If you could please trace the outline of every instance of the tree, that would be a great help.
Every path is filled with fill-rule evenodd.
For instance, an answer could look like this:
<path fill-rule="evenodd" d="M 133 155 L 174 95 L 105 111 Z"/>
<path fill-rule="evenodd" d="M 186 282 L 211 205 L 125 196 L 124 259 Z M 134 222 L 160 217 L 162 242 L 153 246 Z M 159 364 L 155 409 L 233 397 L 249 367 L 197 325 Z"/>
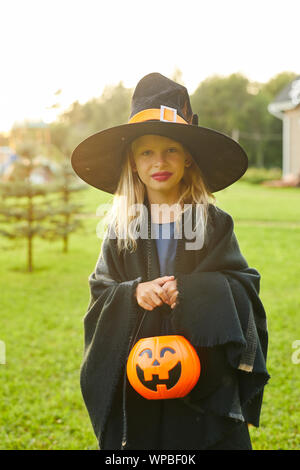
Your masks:
<path fill-rule="evenodd" d="M 177 83 L 181 84 L 181 85 L 185 86 L 183 80 L 182 75 L 182 71 L 177 67 L 176 67 L 171 77 L 170 78 Z"/>
<path fill-rule="evenodd" d="M 235 134 L 248 155 L 250 166 L 281 167 L 282 157 L 282 123 L 268 112 L 268 105 L 282 89 L 286 85 L 292 81 L 296 74 L 285 72 L 278 75 L 265 84 L 257 82 L 251 82 L 241 74 L 233 74 L 227 77 L 213 76 L 208 78 L 201 83 L 190 99 L 194 110 L 199 115 L 199 124 L 217 130 L 231 136 Z"/>
<path fill-rule="evenodd" d="M 86 190 L 87 186 L 77 182 L 75 179 L 74 172 L 68 160 L 67 160 L 61 165 L 60 174 L 56 183 L 52 187 L 52 192 L 60 197 L 55 202 L 55 211 L 51 210 L 53 216 L 50 220 L 50 225 L 47 231 L 45 231 L 42 237 L 49 240 L 63 239 L 63 252 L 68 253 L 68 247 L 69 235 L 74 232 L 83 227 L 82 222 L 75 217 L 83 206 L 82 204 L 72 202 L 72 194 L 82 190 Z"/>
<path fill-rule="evenodd" d="M 33 169 L 32 156 L 27 155 L 27 159 L 23 163 L 18 162 L 20 175 L 22 174 L 23 178 L 16 182 L 9 182 L 1 183 L 0 188 L 3 202 L 0 206 L 0 216 L 2 216 L 2 226 L 0 234 L 10 239 L 26 238 L 27 242 L 27 272 L 33 272 L 33 239 L 37 236 L 43 237 L 47 229 L 41 222 L 53 215 L 52 208 L 45 204 L 35 202 L 37 198 L 44 197 L 48 189 L 43 185 L 34 186 L 30 180 L 30 175 Z"/>
<path fill-rule="evenodd" d="M 40 184 L 34 184 L 31 179 L 35 167 L 34 158 L 38 151 L 38 145 L 30 141 L 25 141 L 18 149 L 18 153 L 24 157 L 16 163 L 17 170 L 14 174 L 15 181 L 1 182 L 0 187 L 0 192 L 2 199 L 0 206 L 0 216 L 2 220 L 0 234 L 10 239 L 27 239 L 27 272 L 33 272 L 33 242 L 35 237 L 51 240 L 63 237 L 64 247 L 64 252 L 67 252 L 68 235 L 82 226 L 81 222 L 73 218 L 78 212 L 81 205 L 72 203 L 71 194 L 75 191 L 87 188 L 75 181 L 75 176 L 68 161 L 62 168 L 61 174 L 54 183 Z M 55 194 L 62 194 L 61 200 L 51 200 L 46 197 Z"/>
<path fill-rule="evenodd" d="M 263 93 L 265 93 L 270 101 L 274 100 L 277 94 L 281 92 L 285 86 L 286 86 L 294 80 L 297 76 L 297 74 L 293 72 L 289 72 L 285 71 L 278 74 L 272 78 L 266 83 L 261 85 L 261 89 Z"/>
<path fill-rule="evenodd" d="M 240 74 L 233 74 L 228 77 L 223 77 L 216 75 L 207 78 L 201 83 L 191 97 L 191 104 L 194 112 L 198 114 L 199 121 L 199 125 L 215 129 L 226 134 L 231 135 L 233 129 L 240 129 L 240 121 L 243 115 L 244 109 L 246 104 L 249 100 L 249 94 L 247 90 L 249 84 L 249 80 Z"/>
<path fill-rule="evenodd" d="M 240 142 L 242 142 L 248 155 L 250 164 L 257 167 L 264 167 L 266 162 L 265 161 L 271 134 L 270 123 L 272 116 L 268 113 L 267 109 L 269 102 L 267 97 L 261 90 L 256 94 L 252 95 L 245 105 L 240 121 Z M 277 141 L 281 139 L 281 135 L 279 133 Z"/>
<path fill-rule="evenodd" d="M 82 105 L 77 101 L 73 104 L 69 110 L 61 114 L 58 120 L 50 126 L 51 140 L 65 155 L 70 155 L 75 147 L 84 139 L 90 135 L 109 127 L 116 126 L 128 121 L 130 110 L 130 99 L 132 94 L 132 90 L 125 88 L 121 81 L 117 86 L 109 86 L 105 88 L 100 98 L 95 98 Z"/>

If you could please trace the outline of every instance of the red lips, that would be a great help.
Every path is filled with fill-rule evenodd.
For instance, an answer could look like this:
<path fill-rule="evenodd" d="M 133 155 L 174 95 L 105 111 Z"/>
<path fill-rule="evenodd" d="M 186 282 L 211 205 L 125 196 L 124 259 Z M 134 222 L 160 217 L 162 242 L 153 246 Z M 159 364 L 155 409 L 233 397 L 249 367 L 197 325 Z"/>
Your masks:
<path fill-rule="evenodd" d="M 157 172 L 152 175 L 153 179 L 155 179 L 157 181 L 164 181 L 168 179 L 169 179 L 169 177 L 173 174 L 169 172 Z"/>
<path fill-rule="evenodd" d="M 161 176 L 168 176 L 172 175 L 172 173 L 164 171 L 162 172 L 158 172 L 151 175 L 152 177 Z"/>

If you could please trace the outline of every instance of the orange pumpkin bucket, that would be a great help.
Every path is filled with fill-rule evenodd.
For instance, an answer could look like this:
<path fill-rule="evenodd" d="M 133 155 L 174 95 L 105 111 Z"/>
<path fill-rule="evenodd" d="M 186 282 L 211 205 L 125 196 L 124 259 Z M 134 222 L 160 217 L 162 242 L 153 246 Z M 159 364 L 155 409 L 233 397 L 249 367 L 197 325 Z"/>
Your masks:
<path fill-rule="evenodd" d="M 143 338 L 138 341 L 132 349 L 129 355 L 127 363 L 127 376 L 130 383 L 135 390 L 146 399 L 166 399 L 183 397 L 187 395 L 196 384 L 199 378 L 201 370 L 201 366 L 200 361 L 195 349 L 185 337 L 178 335 L 166 335 L 153 337 Z"/>

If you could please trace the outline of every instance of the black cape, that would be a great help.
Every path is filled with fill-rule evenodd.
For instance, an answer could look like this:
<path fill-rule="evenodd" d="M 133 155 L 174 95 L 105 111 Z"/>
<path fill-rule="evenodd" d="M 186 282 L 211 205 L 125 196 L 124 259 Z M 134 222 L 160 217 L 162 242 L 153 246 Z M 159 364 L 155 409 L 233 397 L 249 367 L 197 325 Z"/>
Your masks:
<path fill-rule="evenodd" d="M 177 305 L 173 310 L 165 304 L 148 312 L 139 306 L 134 295 L 138 283 L 160 277 L 159 263 L 155 240 L 148 235 L 148 239 L 139 238 L 137 250 L 132 254 L 128 251 L 118 254 L 116 239 L 108 236 L 103 240 L 100 254 L 94 270 L 89 279 L 91 298 L 84 320 L 84 356 L 80 373 L 81 390 L 100 448 L 103 448 L 105 431 L 116 434 L 115 429 L 120 430 L 116 438 L 121 449 L 122 427 L 126 416 L 120 404 L 127 357 L 138 326 L 143 318 L 139 334 L 135 339 L 169 333 L 185 336 L 197 350 L 202 366 L 200 378 L 196 386 L 185 398 L 169 400 L 146 400 L 138 395 L 127 382 L 126 386 L 133 401 L 131 407 L 132 413 L 148 406 L 150 420 L 157 402 L 164 401 L 171 410 L 178 403 L 182 409 L 181 414 L 186 417 L 190 412 L 201 417 L 202 425 L 206 428 L 199 448 L 208 448 L 224 434 L 224 423 L 246 422 L 258 427 L 264 387 L 270 378 L 266 366 L 268 338 L 265 310 L 259 297 L 261 275 L 248 265 L 240 250 L 234 231 L 233 219 L 229 214 L 210 203 L 208 215 L 208 229 L 204 245 L 199 251 L 186 249 L 186 238 L 178 239 L 174 272 L 179 293 Z M 175 409 L 168 422 L 163 425 L 172 430 Z"/>

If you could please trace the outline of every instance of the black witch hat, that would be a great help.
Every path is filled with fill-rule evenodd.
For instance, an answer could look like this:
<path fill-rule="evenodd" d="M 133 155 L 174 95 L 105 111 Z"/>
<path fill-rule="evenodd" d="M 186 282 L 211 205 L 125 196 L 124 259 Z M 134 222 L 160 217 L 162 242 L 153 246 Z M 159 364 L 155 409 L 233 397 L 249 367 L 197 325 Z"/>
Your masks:
<path fill-rule="evenodd" d="M 131 111 L 128 123 L 103 130 L 87 138 L 76 147 L 72 154 L 71 161 L 74 170 L 79 177 L 89 184 L 103 191 L 114 194 L 119 181 L 125 157 L 125 150 L 130 142 L 145 134 L 160 135 L 179 142 L 185 146 L 201 170 L 206 186 L 211 193 L 216 192 L 229 186 L 242 177 L 248 167 L 248 159 L 246 153 L 239 144 L 230 137 L 215 130 L 199 126 L 197 115 L 193 114 L 187 89 L 183 86 L 169 79 L 158 73 L 151 73 L 140 80 L 136 87 L 132 98 Z"/>

